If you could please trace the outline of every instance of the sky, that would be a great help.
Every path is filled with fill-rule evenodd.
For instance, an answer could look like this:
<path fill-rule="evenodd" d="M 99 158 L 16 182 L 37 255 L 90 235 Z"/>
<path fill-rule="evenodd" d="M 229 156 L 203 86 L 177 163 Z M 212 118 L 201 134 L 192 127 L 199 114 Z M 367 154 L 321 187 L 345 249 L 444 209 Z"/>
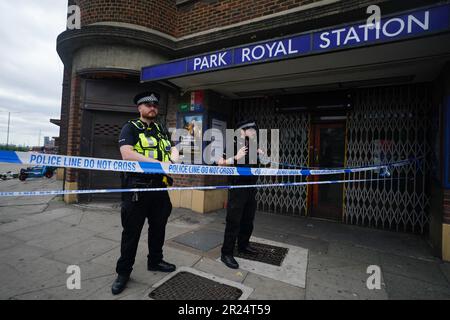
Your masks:
<path fill-rule="evenodd" d="M 64 67 L 56 51 L 56 37 L 66 29 L 67 0 L 0 0 L 0 144 L 6 143 L 7 137 L 8 112 L 11 112 L 9 144 L 34 146 L 43 144 L 44 136 L 59 136 L 59 127 L 49 122 L 50 119 L 59 119 L 62 87 L 63 71 Z"/>

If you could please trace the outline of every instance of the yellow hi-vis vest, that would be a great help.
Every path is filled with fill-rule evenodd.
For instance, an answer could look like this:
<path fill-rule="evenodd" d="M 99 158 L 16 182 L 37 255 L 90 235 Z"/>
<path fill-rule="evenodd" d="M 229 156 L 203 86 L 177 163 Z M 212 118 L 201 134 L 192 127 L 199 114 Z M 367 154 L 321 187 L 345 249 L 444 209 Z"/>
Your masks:
<path fill-rule="evenodd" d="M 147 157 L 155 159 L 166 162 L 170 161 L 171 147 L 171 143 L 169 138 L 166 132 L 162 130 L 161 126 L 155 122 L 153 126 L 149 126 L 145 123 L 138 119 L 128 121 L 137 129 L 139 134 L 139 138 L 138 142 L 134 145 L 133 150 Z"/>

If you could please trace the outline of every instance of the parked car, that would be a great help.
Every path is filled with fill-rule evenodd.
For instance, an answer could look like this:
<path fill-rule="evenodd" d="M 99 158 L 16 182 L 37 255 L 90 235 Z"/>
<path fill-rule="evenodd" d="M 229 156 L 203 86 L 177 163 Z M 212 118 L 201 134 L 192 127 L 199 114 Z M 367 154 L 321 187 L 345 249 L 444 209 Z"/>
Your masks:
<path fill-rule="evenodd" d="M 21 169 L 19 175 L 19 180 L 24 181 L 28 178 L 33 177 L 44 177 L 49 178 L 53 177 L 54 172 L 56 169 L 55 167 L 43 166 L 37 166 L 33 167 L 29 167 L 26 169 Z"/>

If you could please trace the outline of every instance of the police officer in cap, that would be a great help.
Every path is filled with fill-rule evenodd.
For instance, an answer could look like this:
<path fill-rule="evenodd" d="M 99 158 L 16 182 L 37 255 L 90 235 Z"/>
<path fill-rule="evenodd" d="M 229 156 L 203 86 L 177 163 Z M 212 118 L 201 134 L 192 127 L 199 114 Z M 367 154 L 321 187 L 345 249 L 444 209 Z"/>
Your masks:
<path fill-rule="evenodd" d="M 234 250 L 237 241 L 237 248 L 239 252 L 250 254 L 257 254 L 258 250 L 249 244 L 249 240 L 253 230 L 253 223 L 257 204 L 255 199 L 256 193 L 256 188 L 244 188 L 240 189 L 229 189 L 224 240 L 221 251 L 221 261 L 230 268 L 236 269 L 240 267 L 234 257 Z M 248 167 L 257 165 L 257 162 L 252 164 L 250 160 L 249 145 L 251 141 L 256 143 L 258 128 L 256 122 L 252 120 L 247 120 L 237 124 L 237 129 L 241 137 L 235 141 L 235 156 L 227 159 L 223 158 L 218 161 L 219 166 L 230 165 Z M 231 179 L 231 185 L 255 185 L 257 181 L 257 176 L 233 176 Z M 257 154 L 263 154 L 263 150 L 257 149 Z"/>
<path fill-rule="evenodd" d="M 146 218 L 148 219 L 148 246 L 149 250 L 147 268 L 152 271 L 171 272 L 175 271 L 176 266 L 164 261 L 162 248 L 164 243 L 166 225 L 172 209 L 172 205 L 167 191 L 154 192 L 122 193 L 121 219 L 123 228 L 121 243 L 121 255 L 117 263 L 116 270 L 118 275 L 112 286 L 112 294 L 118 294 L 124 290 L 131 274 L 142 229 Z M 169 134 L 165 128 L 156 121 L 158 115 L 160 95 L 155 92 L 144 92 L 136 96 L 134 100 L 140 114 L 140 118 L 128 121 L 122 128 L 119 139 L 120 150 L 123 160 L 145 162 L 169 163 L 178 160 L 179 155 L 177 149 L 172 147 Z M 122 187 L 127 188 L 165 188 L 172 184 L 172 178 L 159 174 L 150 174 L 122 173 Z"/>

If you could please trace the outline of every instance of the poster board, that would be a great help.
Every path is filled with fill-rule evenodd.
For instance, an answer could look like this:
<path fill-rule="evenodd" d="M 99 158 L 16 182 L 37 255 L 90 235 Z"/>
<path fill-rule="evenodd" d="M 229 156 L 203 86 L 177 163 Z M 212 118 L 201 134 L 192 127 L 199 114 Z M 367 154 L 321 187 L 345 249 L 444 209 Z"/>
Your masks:
<path fill-rule="evenodd" d="M 224 121 L 217 118 L 212 118 L 211 121 L 211 129 L 215 129 L 221 132 L 221 136 L 214 136 L 214 140 L 211 141 L 211 153 L 209 156 L 216 161 L 220 158 L 222 158 L 225 151 L 226 146 L 225 142 L 226 143 L 225 139 L 226 135 L 227 123 Z"/>
<path fill-rule="evenodd" d="M 179 143 L 180 150 L 184 160 L 187 164 L 189 158 L 191 163 L 194 161 L 194 157 L 198 158 L 202 156 L 202 150 L 203 148 L 202 141 L 204 126 L 204 113 L 189 113 L 178 113 L 177 120 L 177 129 L 185 129 L 185 134 L 181 135 Z"/>

